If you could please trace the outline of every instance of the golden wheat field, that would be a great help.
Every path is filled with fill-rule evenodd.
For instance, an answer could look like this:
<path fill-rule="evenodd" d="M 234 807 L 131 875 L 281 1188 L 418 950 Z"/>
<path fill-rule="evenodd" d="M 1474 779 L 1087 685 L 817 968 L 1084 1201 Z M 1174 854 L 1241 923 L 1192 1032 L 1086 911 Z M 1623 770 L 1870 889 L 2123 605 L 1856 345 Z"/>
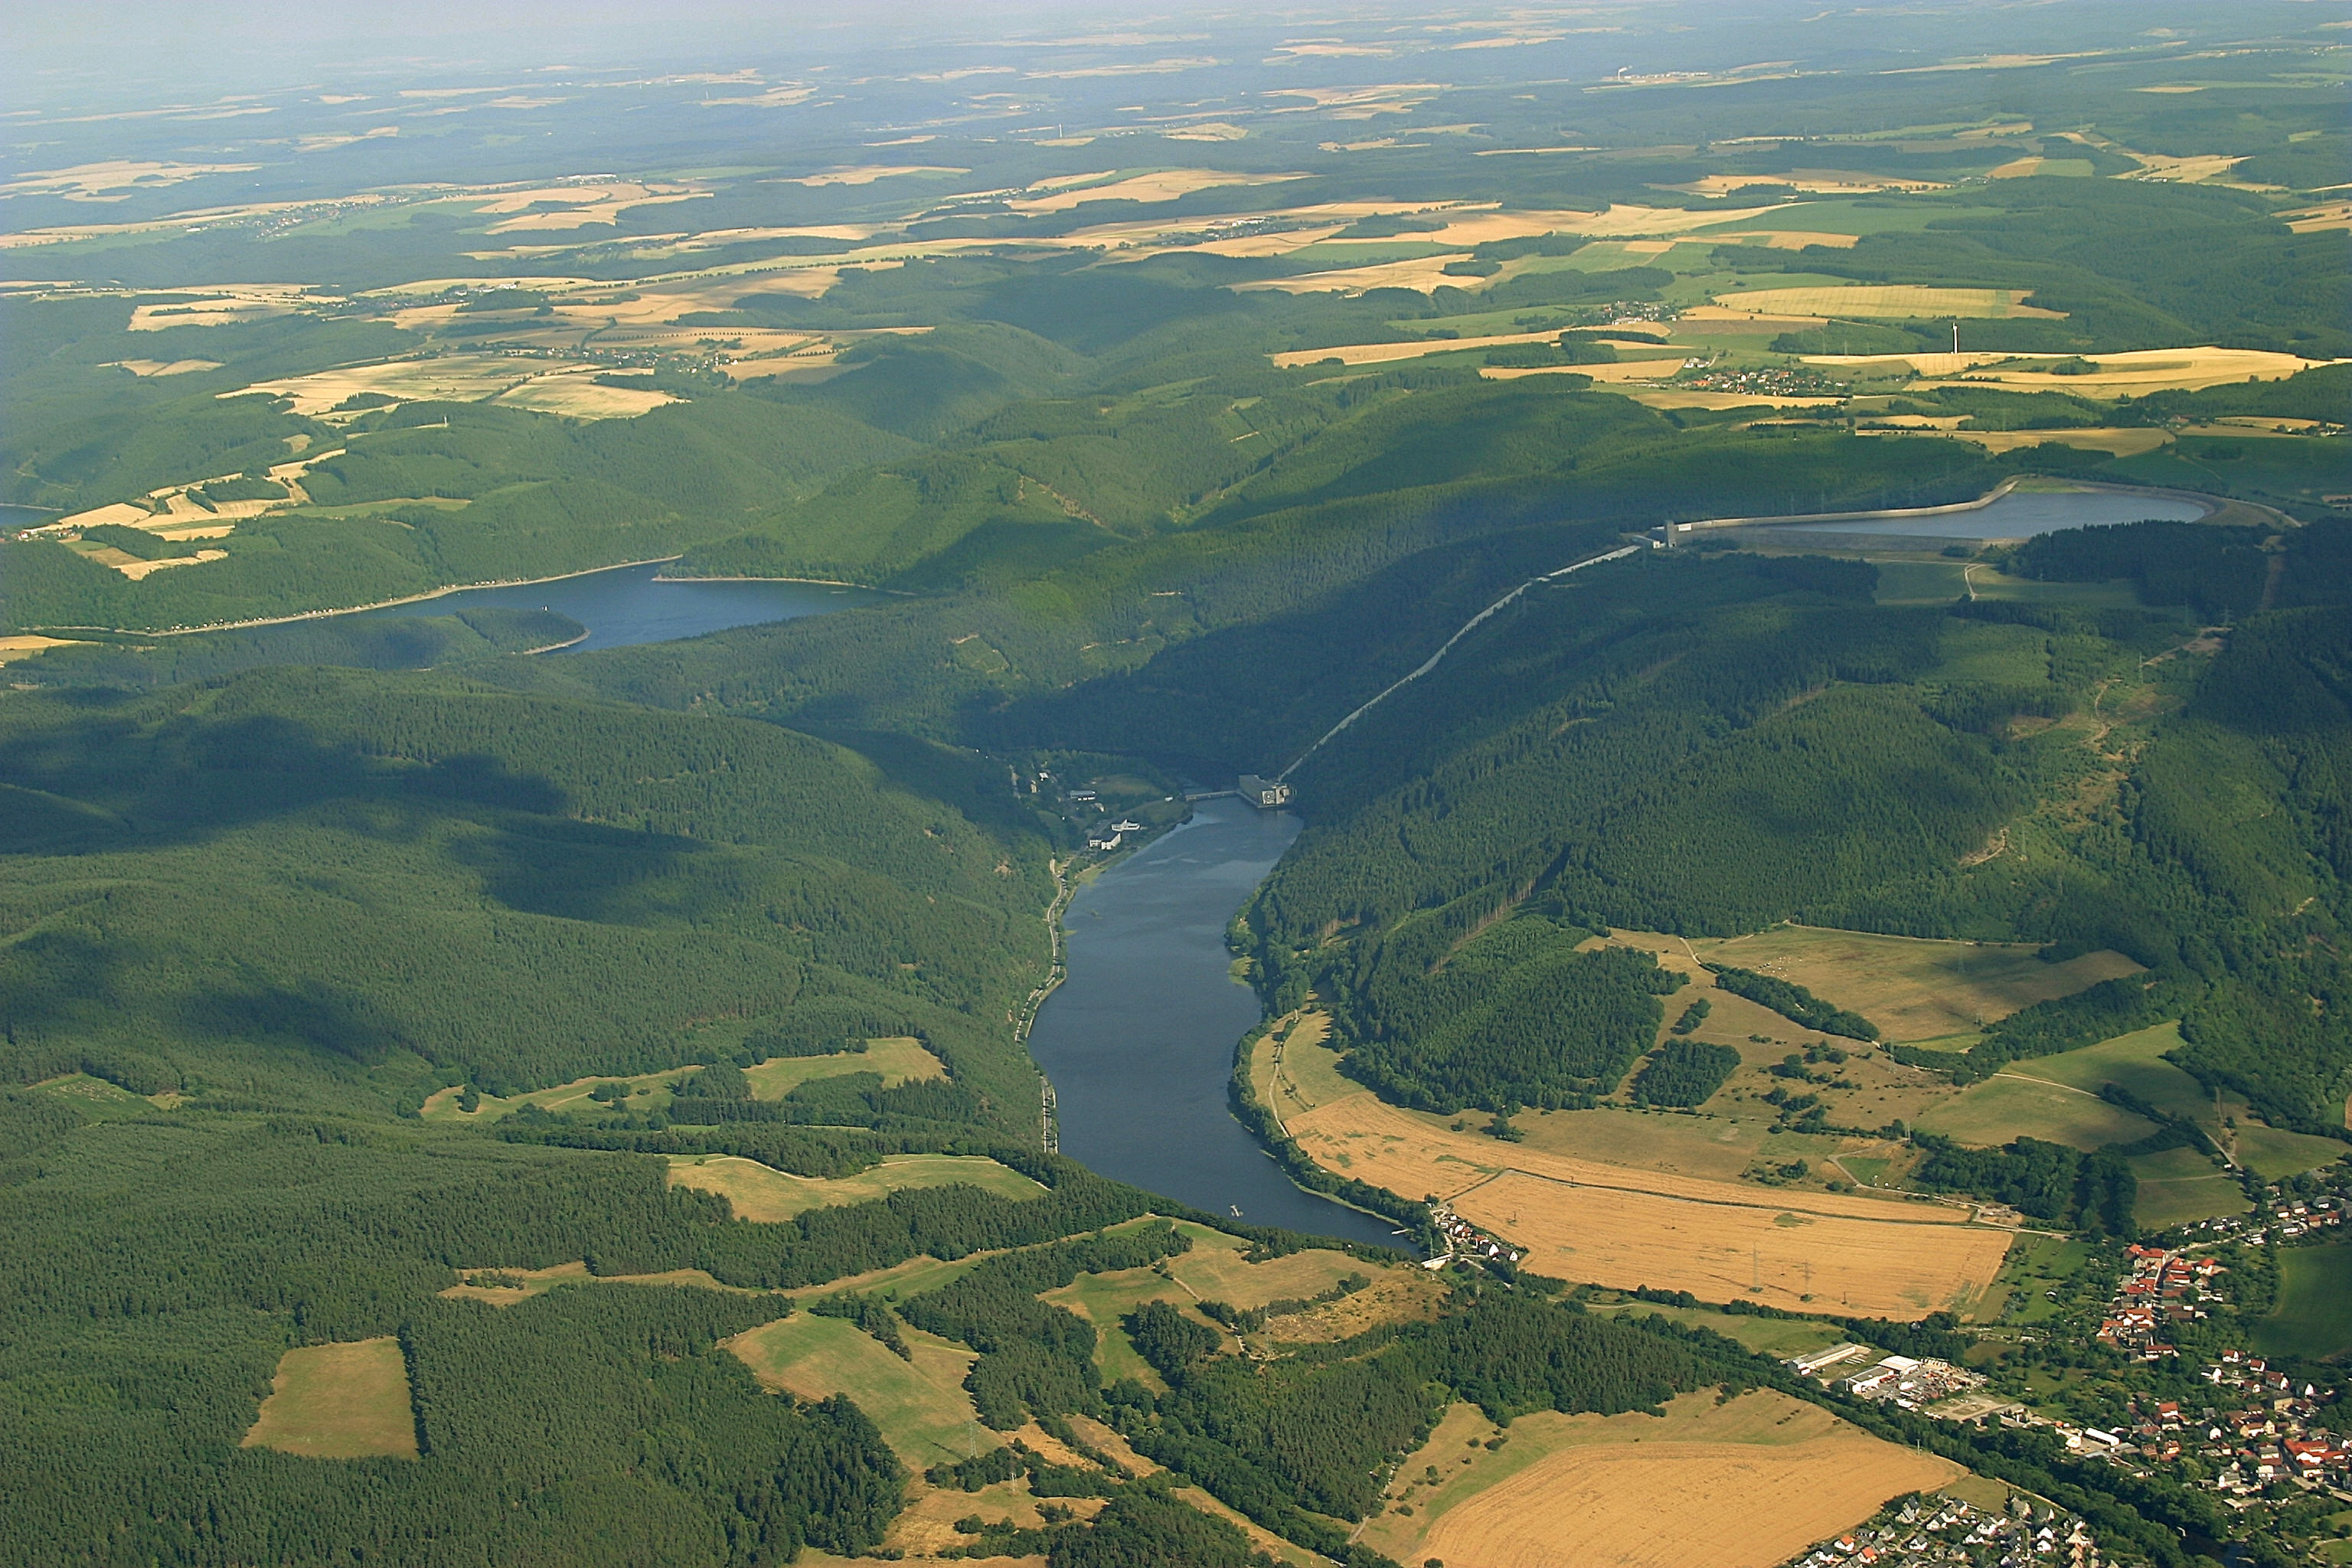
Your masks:
<path fill-rule="evenodd" d="M 1967 1225 L 1965 1209 L 1795 1188 L 1779 1192 L 1749 1184 L 1615 1165 L 1498 1141 L 1399 1110 L 1362 1090 L 1288 1119 L 1289 1134 L 1318 1164 L 1414 1199 L 1432 1194 L 1450 1199 L 1465 1219 L 1528 1249 L 1526 1266 L 1538 1274 L 1615 1287 L 1684 1289 L 1713 1301 L 1748 1297 L 1793 1310 L 1842 1310 L 1912 1321 L 1939 1310 L 1968 1310 L 1991 1284 L 2008 1250 L 2009 1232 Z"/>
<path fill-rule="evenodd" d="M 1366 1542 L 1402 1561 L 1440 1561 L 1486 1568 L 1764 1568 L 1867 1517 L 1890 1497 L 1944 1485 L 1965 1472 L 1949 1461 L 1874 1438 L 1819 1410 L 1768 1391 L 1755 1391 L 1719 1405 L 1712 1394 L 1682 1396 L 1662 1416 L 1528 1415 L 1499 1435 L 1468 1406 L 1454 1406 L 1422 1451 L 1399 1468 L 1400 1480 L 1438 1468 L 1442 1481 L 1419 1496 L 1414 1514 L 1383 1513 L 1365 1533 Z M 1505 1437 L 1499 1450 L 1483 1448 L 1489 1433 Z"/>

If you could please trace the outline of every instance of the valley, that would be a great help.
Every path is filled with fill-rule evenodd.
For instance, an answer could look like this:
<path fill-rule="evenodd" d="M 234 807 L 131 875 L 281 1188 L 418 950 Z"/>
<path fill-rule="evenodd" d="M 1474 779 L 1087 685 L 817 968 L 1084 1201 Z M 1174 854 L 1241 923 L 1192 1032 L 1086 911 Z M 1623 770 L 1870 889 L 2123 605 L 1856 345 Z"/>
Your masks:
<path fill-rule="evenodd" d="M 1791 5 L 1113 15 L 805 10 L 276 12 L 254 0 L 213 16 L 35 6 L 0 126 L 0 1568 L 341 1563 L 718 1568 L 887 1560 L 1066 1568 L 1780 1568 L 1871 1562 L 2248 1568 L 2345 1560 L 2352 1106 L 2352 321 L 2342 26 L 2306 4 L 1812 11 Z"/>

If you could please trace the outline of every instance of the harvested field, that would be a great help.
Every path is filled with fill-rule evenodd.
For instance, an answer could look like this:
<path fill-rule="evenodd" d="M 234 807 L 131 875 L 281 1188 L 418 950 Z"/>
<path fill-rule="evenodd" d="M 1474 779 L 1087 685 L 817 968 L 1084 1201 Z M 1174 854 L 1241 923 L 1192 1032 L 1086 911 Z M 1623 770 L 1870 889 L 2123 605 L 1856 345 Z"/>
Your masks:
<path fill-rule="evenodd" d="M 361 1342 L 317 1345 L 287 1351 L 278 1365 L 271 1392 L 241 1444 L 312 1458 L 417 1458 L 415 1418 L 404 1357 L 397 1339 L 387 1336 Z"/>
<path fill-rule="evenodd" d="M 968 1350 L 909 1327 L 904 1333 L 915 1359 L 902 1361 L 847 1321 L 803 1313 L 746 1331 L 725 1344 L 764 1384 L 811 1401 L 845 1393 L 874 1420 L 895 1452 L 914 1470 L 970 1456 L 976 1445 L 996 1447 L 994 1436 L 979 1437 L 973 1405 L 961 1384 L 977 1355 Z"/>
<path fill-rule="evenodd" d="M 1955 1206 L 1895 1203 L 1870 1196 L 1794 1190 L 1769 1192 L 1749 1185 L 1549 1152 L 1530 1143 L 1509 1144 L 1477 1132 L 1451 1131 L 1445 1120 L 1392 1107 L 1364 1089 L 1289 1121 L 1289 1133 L 1319 1164 L 1411 1196 L 1456 1194 L 1507 1171 L 1518 1171 L 1568 1186 L 1644 1193 L 1712 1205 L 1798 1207 L 1810 1214 L 1936 1226 L 1964 1224 L 1966 1212 Z M 1690 1119 L 1663 1115 L 1644 1118 L 1664 1124 Z"/>
<path fill-rule="evenodd" d="M 1972 442 L 1996 454 L 2052 442 L 2078 449 L 2102 451 L 2116 456 L 2135 456 L 2169 444 L 2173 437 L 2169 431 L 2145 427 L 2088 428 L 2027 431 L 1953 431 L 1955 437 Z"/>
<path fill-rule="evenodd" d="M 944 1064 L 919 1040 L 908 1036 L 873 1039 L 865 1052 L 808 1058 L 777 1058 L 744 1070 L 755 1100 L 781 1100 L 794 1088 L 812 1079 L 860 1072 L 880 1073 L 886 1089 L 907 1082 L 950 1076 Z"/>
<path fill-rule="evenodd" d="M 1749 1298 L 1789 1310 L 1831 1311 L 1914 1321 L 1942 1309 L 1967 1313 L 1992 1283 L 2011 1239 L 2010 1233 L 1973 1226 L 1865 1220 L 1813 1214 L 1795 1205 L 1814 1194 L 1791 1193 L 1791 1207 L 1701 1203 L 1618 1188 L 1576 1186 L 1510 1170 L 1453 1200 L 1462 1216 L 1528 1249 L 1522 1266 L 1538 1274 L 1627 1289 L 1682 1289 L 1708 1301 Z"/>
<path fill-rule="evenodd" d="M 226 559 L 227 552 L 216 549 L 200 550 L 188 556 L 145 560 L 111 548 L 91 549 L 84 546 L 78 552 L 111 568 L 135 583 L 161 570 L 203 563 Z"/>
<path fill-rule="evenodd" d="M 1882 356 L 1803 356 L 1804 363 L 1843 367 L 1864 376 L 1890 374 L 1906 368 L 1931 384 L 1947 384 L 1948 379 L 1966 375 L 1965 384 L 1989 384 L 2015 390 L 2054 390 L 2092 396 L 2137 395 L 2158 390 L 2195 390 L 2225 383 L 2284 379 L 2324 362 L 2273 352 L 2203 346 L 2083 355 L 2099 368 L 2078 375 L 2059 375 L 2036 366 L 2064 356 L 1967 352 Z"/>
<path fill-rule="evenodd" d="M 2277 215 L 2293 232 L 2304 233 L 2352 228 L 2352 200 L 2336 200 Z"/>
<path fill-rule="evenodd" d="M 109 363 L 110 368 L 122 368 L 143 379 L 166 377 L 221 368 L 221 363 L 200 359 L 183 359 L 166 362 L 150 359 L 134 359 Z"/>
<path fill-rule="evenodd" d="M 1972 1146 L 1990 1147 L 2026 1136 L 2089 1152 L 2111 1142 L 2131 1142 L 2156 1131 L 2153 1122 L 2108 1103 L 2094 1093 L 2005 1070 L 1967 1089 L 1917 1118 L 1917 1128 Z"/>
<path fill-rule="evenodd" d="M 903 1189 L 956 1184 L 971 1184 L 998 1195 L 1018 1199 L 1041 1195 L 1047 1190 L 1034 1181 L 984 1156 L 887 1155 L 873 1169 L 850 1177 L 821 1180 L 794 1176 L 751 1160 L 735 1156 L 673 1155 L 668 1176 L 669 1184 L 715 1193 L 727 1198 L 738 1219 L 777 1224 L 814 1208 L 872 1201 Z"/>
<path fill-rule="evenodd" d="M 1429 293 L 1440 287 L 1473 288 L 1486 281 L 1482 279 L 1449 276 L 1443 269 L 1449 263 L 1469 259 L 1467 251 L 1232 285 L 1235 292 L 1276 291 L 1292 294 L 1317 292 L 1360 293 L 1373 289 L 1402 288 Z"/>
<path fill-rule="evenodd" d="M 72 640 L 29 635 L 0 637 L 0 665 L 32 657 L 50 647 L 68 646 Z"/>
<path fill-rule="evenodd" d="M 1473 1407 L 1457 1405 L 1398 1474 L 1417 1500 L 1413 1516 L 1385 1511 L 1363 1532 L 1362 1542 L 1402 1561 L 1440 1560 L 1497 1568 L 1762 1568 L 1865 1518 L 1888 1498 L 1948 1483 L 1965 1472 L 1951 1462 L 1874 1438 L 1818 1409 L 1774 1393 L 1757 1391 L 1719 1405 L 1712 1394 L 1684 1395 L 1668 1405 L 1664 1417 L 1530 1415 L 1498 1434 Z M 1433 1488 L 1423 1479 L 1431 1466 L 1441 1474 Z M 1496 1435 L 1505 1439 L 1499 1450 L 1482 1447 Z"/>
<path fill-rule="evenodd" d="M 1116 172 L 1067 177 L 1044 184 L 1058 187 L 1044 195 L 1013 199 L 1006 204 L 1012 210 L 1029 216 L 1067 211 L 1088 202 L 1117 200 L 1154 203 L 1172 201 L 1194 192 L 1220 187 L 1275 184 L 1307 177 L 1297 174 L 1254 174 L 1200 169 L 1173 169 L 1116 177 Z"/>
<path fill-rule="evenodd" d="M 1744 187 L 1759 184 L 1785 184 L 1805 193 L 1820 195 L 1857 195 L 1881 190 L 1911 191 L 1945 188 L 1940 183 L 1853 171 L 1796 170 L 1775 175 L 1717 174 L 1669 188 L 1710 197 L 1731 195 Z"/>
<path fill-rule="evenodd" d="M 649 388 L 602 384 L 599 370 L 592 369 L 536 377 L 490 400 L 499 404 L 583 419 L 628 418 L 680 400 L 672 394 Z"/>
<path fill-rule="evenodd" d="M 1979 1028 L 2036 1003 L 2074 994 L 2102 981 L 2141 972 L 2141 966 L 2118 952 L 2100 952 L 2059 963 L 2043 963 L 2032 945 L 1935 941 L 1791 925 L 1724 941 L 1696 940 L 1688 948 L 1707 961 L 1770 974 L 1803 986 L 1835 1005 L 1851 1009 L 1878 1025 L 1891 1041 L 1936 1039 Z M 1636 941 L 1652 933 L 1624 933 Z"/>
<path fill-rule="evenodd" d="M 354 395 L 369 392 L 404 400 L 484 401 L 552 371 L 600 369 L 583 364 L 550 366 L 546 362 L 486 354 L 449 354 L 434 358 L 350 366 L 258 384 L 222 396 L 268 393 L 290 398 L 295 412 L 310 416 L 327 412 Z"/>
<path fill-rule="evenodd" d="M 1450 1130 L 1441 1119 L 1403 1111 L 1360 1091 L 1289 1120 L 1289 1131 L 1303 1151 L 1327 1168 L 1412 1198 L 1433 1194 L 1451 1198 L 1465 1218 L 1529 1249 L 1527 1266 L 1538 1273 L 1623 1288 L 1680 1289 L 1716 1301 L 1757 1292 L 1772 1304 L 1802 1310 L 1809 1296 L 1821 1305 L 1909 1320 L 1946 1308 L 1966 1311 L 1994 1279 L 2011 1237 L 2009 1233 L 1967 1226 L 1964 1208 L 1798 1188 L 1779 1189 L 1619 1165 Z"/>
<path fill-rule="evenodd" d="M 1394 342 L 1360 344 L 1276 353 L 1268 356 L 1278 368 L 1290 368 L 1334 360 L 1349 365 L 1391 363 L 1434 354 L 1510 345 L 1549 342 L 1560 336 L 1560 328 L 1545 331 L 1456 339 L 1425 339 Z"/>
<path fill-rule="evenodd" d="M 1937 288 L 1892 285 L 1855 285 L 1842 287 L 1789 288 L 1718 294 L 1714 301 L 1722 308 L 1757 314 L 1868 318 L 2061 319 L 2066 313 L 2024 305 L 2029 290 Z"/>
<path fill-rule="evenodd" d="M 782 182 L 814 187 L 835 186 L 860 186 L 873 184 L 883 179 L 929 174 L 952 175 L 966 174 L 971 170 L 959 166 L 914 165 L 860 165 L 842 168 Z"/>

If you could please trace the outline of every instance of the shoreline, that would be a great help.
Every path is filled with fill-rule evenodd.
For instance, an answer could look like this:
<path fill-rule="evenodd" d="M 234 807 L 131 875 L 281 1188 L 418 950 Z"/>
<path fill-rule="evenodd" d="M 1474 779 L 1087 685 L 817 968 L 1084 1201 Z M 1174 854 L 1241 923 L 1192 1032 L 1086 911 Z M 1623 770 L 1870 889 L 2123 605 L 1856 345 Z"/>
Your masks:
<path fill-rule="evenodd" d="M 2015 475 L 2004 479 L 1987 494 L 1971 500 L 1928 507 L 1699 520 L 1667 524 L 1668 538 L 1686 532 L 1745 527 L 1776 527 L 1814 522 L 1851 522 L 1950 515 L 1983 510 L 2015 491 L 2027 476 Z M 2067 480 L 2068 491 L 2031 491 L 2026 493 L 2103 492 L 2191 502 L 2205 509 L 2200 521 L 2219 514 L 2232 503 L 2229 500 L 2202 493 L 2156 487 L 2114 484 L 2085 480 Z"/>
<path fill-rule="evenodd" d="M 641 566 L 659 564 L 683 557 L 677 555 L 615 563 L 536 578 L 495 580 L 448 585 L 424 593 L 350 606 L 301 612 L 283 616 L 163 629 L 79 626 L 45 628 L 55 631 L 101 631 L 121 636 L 167 637 L 260 627 L 360 614 L 427 601 L 458 593 L 485 589 L 538 585 Z M 699 579 L 668 579 L 672 581 L 695 581 Z"/>

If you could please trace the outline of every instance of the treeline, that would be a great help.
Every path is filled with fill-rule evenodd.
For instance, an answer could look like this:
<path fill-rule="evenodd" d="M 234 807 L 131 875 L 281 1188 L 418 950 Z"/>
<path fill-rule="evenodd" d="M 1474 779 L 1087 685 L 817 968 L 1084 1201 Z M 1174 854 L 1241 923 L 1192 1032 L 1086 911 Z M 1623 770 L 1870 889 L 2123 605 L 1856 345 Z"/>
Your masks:
<path fill-rule="evenodd" d="M 1225 1355 L 1171 1362 L 1171 1393 L 1156 1398 L 1136 1384 L 1122 1384 L 1111 1393 L 1114 1423 L 1139 1453 L 1177 1469 L 1229 1505 L 1300 1545 L 1349 1563 L 1348 1534 L 1313 1515 L 1359 1521 L 1378 1506 L 1387 1464 L 1421 1443 L 1450 1398 L 1470 1399 L 1499 1423 L 1538 1409 L 1606 1414 L 1654 1409 L 1675 1394 L 1715 1384 L 1748 1382 L 1745 1372 L 1684 1348 L 1654 1330 L 1654 1319 L 1619 1322 L 1541 1300 L 1523 1291 L 1481 1290 L 1434 1323 L 1392 1328 L 1260 1366 Z"/>
<path fill-rule="evenodd" d="M 562 646 L 586 635 L 581 624 L 548 610 L 483 608 L 437 616 L 423 605 L 415 615 L 324 618 L 246 630 L 137 640 L 126 638 L 69 643 L 22 666 L 17 674 L 29 684 L 137 689 L 210 679 L 268 665 L 332 665 L 380 670 L 421 669 Z"/>
<path fill-rule="evenodd" d="M 2033 537 L 2008 552 L 2004 567 L 2021 576 L 2053 582 L 2132 581 L 2144 604 L 2186 605 L 2203 619 L 2217 623 L 2235 620 L 2262 604 L 2273 558 L 2262 548 L 2265 529 L 2151 521 L 2053 531 Z"/>
<path fill-rule="evenodd" d="M 1805 1028 L 1857 1040 L 1874 1041 L 1881 1037 L 1879 1027 L 1859 1015 L 1825 1003 L 1804 987 L 1780 978 L 1741 968 L 1706 963 L 1718 987 L 1761 1005 Z"/>
<path fill-rule="evenodd" d="M 1912 1140 L 1927 1152 L 1910 1179 L 1929 1190 L 1970 1193 L 2001 1202 L 2034 1218 L 2084 1231 L 2127 1238 L 2137 1235 L 2132 1214 L 2137 1181 L 2123 1152 L 2105 1151 L 2085 1153 L 2066 1146 L 2024 1137 L 1998 1149 L 1969 1149 L 1930 1134 L 1915 1132 Z"/>

